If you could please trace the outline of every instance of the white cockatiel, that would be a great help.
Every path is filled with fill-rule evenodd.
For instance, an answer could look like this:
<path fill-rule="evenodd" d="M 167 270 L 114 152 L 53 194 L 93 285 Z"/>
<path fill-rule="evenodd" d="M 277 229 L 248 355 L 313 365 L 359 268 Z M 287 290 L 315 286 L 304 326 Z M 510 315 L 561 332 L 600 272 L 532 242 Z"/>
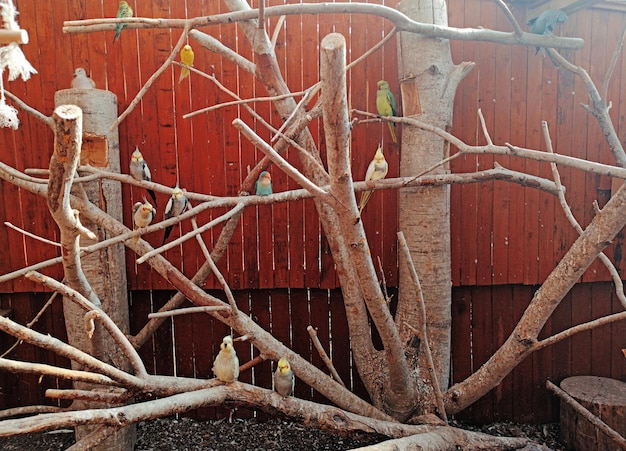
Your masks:
<path fill-rule="evenodd" d="M 274 374 L 274 388 L 277 393 L 284 397 L 293 396 L 295 384 L 295 376 L 286 357 L 282 357 L 278 362 L 276 370 Z"/>
<path fill-rule="evenodd" d="M 138 202 L 134 204 L 133 209 L 133 216 L 134 228 L 135 230 L 147 227 L 152 221 L 156 215 L 156 210 L 144 197 L 144 202 Z M 138 242 L 139 237 L 135 237 L 133 241 Z"/>
<path fill-rule="evenodd" d="M 239 360 L 234 349 L 232 336 L 228 335 L 224 337 L 220 346 L 220 351 L 214 361 L 213 367 L 213 371 L 216 377 L 222 382 L 229 383 L 237 381 L 239 374 Z"/>
<path fill-rule="evenodd" d="M 366 172 L 365 181 L 375 181 L 384 179 L 388 172 L 388 165 L 383 154 L 382 147 L 380 144 L 373 159 L 370 163 Z M 359 204 L 359 214 L 361 214 L 373 191 L 370 190 L 362 192 Z"/>

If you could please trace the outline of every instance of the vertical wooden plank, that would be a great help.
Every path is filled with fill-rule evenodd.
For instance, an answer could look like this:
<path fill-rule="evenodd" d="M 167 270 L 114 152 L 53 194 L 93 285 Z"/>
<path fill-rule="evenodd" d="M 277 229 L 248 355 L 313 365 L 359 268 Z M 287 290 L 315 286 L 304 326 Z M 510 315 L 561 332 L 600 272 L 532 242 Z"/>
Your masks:
<path fill-rule="evenodd" d="M 237 305 L 241 312 L 247 315 L 254 314 L 252 311 L 253 306 L 258 307 L 260 311 L 265 312 L 269 319 L 269 303 L 268 298 L 269 292 L 264 290 L 258 291 L 241 290 L 234 293 Z M 247 383 L 267 388 L 267 386 L 261 383 L 257 378 L 259 370 L 259 364 L 247 370 L 240 372 L 238 380 Z M 242 342 L 236 348 L 237 355 L 241 366 L 253 358 L 253 349 L 250 343 L 246 342 Z M 245 407 L 239 407 L 236 413 L 237 418 L 250 418 L 254 416 L 254 409 L 249 409 Z M 269 321 L 264 318 L 264 323 Z"/>
<path fill-rule="evenodd" d="M 311 343 L 306 329 L 310 322 L 308 307 L 309 300 L 307 289 L 291 289 L 289 293 L 291 308 L 291 323 L 292 327 L 291 334 L 292 350 L 297 353 L 306 360 L 311 361 Z M 313 390 L 301 383 L 296 385 L 295 396 L 306 399 L 310 399 Z"/>
<path fill-rule="evenodd" d="M 170 319 L 163 323 L 154 335 L 153 343 L 153 347 L 155 355 L 155 373 L 162 375 L 174 375 L 174 346 L 172 324 L 172 320 Z M 170 298 L 171 292 L 161 291 L 154 290 L 150 292 L 152 307 L 153 311 L 158 311 Z M 188 302 L 182 306 L 188 306 Z"/>
<path fill-rule="evenodd" d="M 330 332 L 331 348 L 329 355 L 340 377 L 349 389 L 362 398 L 369 399 L 364 385 L 359 376 L 352 354 L 349 341 L 342 338 L 349 336 L 349 332 L 343 299 L 340 289 L 330 290 L 328 299 L 330 311 Z"/>
<path fill-rule="evenodd" d="M 611 343 L 611 377 L 620 380 L 626 380 L 626 359 L 623 354 L 626 347 L 626 329 L 624 326 L 623 322 L 617 322 L 610 325 Z M 612 312 L 619 312 L 623 311 L 623 307 L 616 294 L 612 291 L 611 295 L 612 301 Z"/>
<path fill-rule="evenodd" d="M 333 341 L 330 326 L 331 317 L 330 306 L 330 290 L 310 290 L 310 325 L 316 329 L 318 337 L 327 354 L 332 358 L 331 350 L 334 346 L 335 342 Z M 328 372 L 318 352 L 313 347 L 312 354 L 312 361 L 313 365 L 325 372 Z M 314 389 L 312 400 L 316 402 L 328 403 L 328 399 Z M 349 358 L 343 360 L 347 369 Z M 349 335 L 339 335 L 340 339 Z M 339 363 L 333 359 L 333 364 Z"/>
<path fill-rule="evenodd" d="M 551 380 L 557 385 L 563 379 L 571 375 L 571 359 L 572 355 L 571 340 L 569 338 L 556 343 L 552 347 L 553 359 L 551 373 Z M 552 333 L 558 333 L 572 326 L 571 316 L 572 312 L 572 290 L 564 298 L 554 312 L 552 316 Z M 559 414 L 558 406 L 552 407 L 552 418 L 557 418 Z M 577 291 L 577 285 L 572 289 Z"/>
<path fill-rule="evenodd" d="M 577 352 L 573 352 L 571 367 L 571 376 L 592 374 L 591 359 L 591 331 L 586 331 L 575 334 L 571 338 L 571 348 Z M 586 322 L 592 319 L 593 312 L 592 307 L 592 295 L 591 284 L 579 284 L 572 293 L 572 326 Z"/>
<path fill-rule="evenodd" d="M 513 321 L 513 288 L 509 285 L 491 286 L 492 296 L 492 318 L 494 319 L 492 328 L 493 334 L 493 351 L 501 347 L 510 335 L 515 325 Z M 512 418 L 514 393 L 513 388 L 513 378 L 509 375 L 494 389 L 494 420 L 501 420 Z"/>
<path fill-rule="evenodd" d="M 472 287 L 472 319 L 473 341 L 473 352 L 474 368 L 477 369 L 489 359 L 493 353 L 494 347 L 492 339 L 492 326 L 493 322 L 492 309 L 492 296 L 490 287 Z M 492 390 L 474 403 L 473 420 L 480 424 L 493 422 L 494 400 L 495 391 Z"/>
<path fill-rule="evenodd" d="M 493 270 L 492 261 L 493 229 L 496 219 L 494 215 L 499 215 L 498 211 L 494 211 L 494 182 L 478 183 L 477 209 L 478 213 L 477 226 L 475 231 L 477 244 L 476 269 L 476 280 L 479 285 L 491 284 Z M 496 80 L 495 73 L 496 69 L 495 52 L 495 44 L 484 44 L 480 49 L 478 64 L 480 68 L 478 105 L 482 112 L 485 119 L 486 126 L 490 133 L 494 132 L 496 118 L 495 98 Z M 482 24 L 496 23 L 496 4 L 481 4 L 480 15 Z M 479 170 L 493 167 L 494 157 L 490 155 L 481 155 L 479 159 L 479 166 L 475 169 Z M 478 137 L 478 144 L 486 144 L 486 139 L 480 131 Z"/>
<path fill-rule="evenodd" d="M 532 396 L 533 358 L 526 358 L 512 371 L 513 381 L 513 390 L 515 397 L 513 415 L 513 421 L 524 422 L 530 422 L 532 419 L 532 404 L 533 400 Z M 513 305 L 514 323 L 517 324 L 528 305 L 536 288 L 531 286 L 514 285 L 513 288 Z"/>
<path fill-rule="evenodd" d="M 478 184 L 471 184 L 461 187 L 461 240 L 463 244 L 461 248 L 460 259 L 461 270 L 460 283 L 464 285 L 472 285 L 476 283 L 477 277 L 476 261 L 477 257 L 477 239 L 474 233 L 469 232 L 478 229 L 478 220 L 477 201 L 479 189 Z M 478 122 L 477 111 L 479 105 L 478 90 L 469 88 L 471 86 L 478 87 L 481 71 L 479 64 L 475 69 L 467 75 L 462 84 L 461 98 L 464 110 L 463 115 L 463 120 L 459 128 L 459 135 L 468 145 L 476 144 L 476 139 Z M 464 8 L 466 28 L 480 25 L 480 4 L 467 0 Z M 478 168 L 478 158 L 474 155 L 466 155 L 458 159 L 458 171 L 473 172 Z M 472 47 L 467 43 L 463 43 L 464 61 L 479 61 L 480 53 L 477 47 Z"/>
<path fill-rule="evenodd" d="M 129 291 L 129 316 L 130 334 L 134 336 L 144 327 L 148 320 L 148 314 L 152 312 L 151 300 L 148 292 Z M 138 351 L 149 374 L 156 374 L 154 342 L 154 337 L 151 337 Z"/>
<path fill-rule="evenodd" d="M 512 46 L 511 51 L 511 91 L 510 118 L 511 128 L 509 132 L 511 143 L 520 146 L 525 144 L 525 132 L 527 125 L 527 105 L 528 101 L 527 84 L 529 53 L 526 47 L 518 46 Z M 507 247 L 509 256 L 508 263 L 508 274 L 506 280 L 511 284 L 522 283 L 524 279 L 524 249 L 526 244 L 524 232 L 524 218 L 526 214 L 526 207 L 524 202 L 525 192 L 530 188 L 523 188 L 512 183 L 509 187 L 509 206 L 508 237 Z M 525 171 L 525 163 L 522 159 L 510 158 L 508 167 L 513 170 L 520 171 Z"/>
<path fill-rule="evenodd" d="M 590 350 L 591 356 L 591 374 L 604 377 L 610 377 L 611 371 L 612 339 L 611 334 L 611 325 L 605 325 L 591 330 L 591 346 Z M 592 311 L 592 320 L 600 318 L 611 314 L 611 299 L 613 288 L 611 283 L 604 282 L 592 283 L 591 289 Z"/>
<path fill-rule="evenodd" d="M 552 420 L 551 414 L 554 408 L 558 407 L 559 402 L 546 387 L 546 380 L 552 380 L 552 373 L 551 375 L 553 356 L 553 351 L 552 347 L 548 347 L 532 354 L 533 364 L 532 392 L 533 398 L 532 423 L 545 423 Z M 548 318 L 539 336 L 539 340 L 549 337 L 553 334 L 552 325 L 552 319 Z"/>
<path fill-rule="evenodd" d="M 493 284 L 507 283 L 509 272 L 508 264 L 509 260 L 510 222 L 510 193 L 511 183 L 494 182 L 493 187 L 493 236 L 492 243 L 493 247 L 492 280 Z M 494 95 L 494 127 L 492 137 L 495 143 L 510 142 L 511 118 L 512 95 L 511 91 L 512 77 L 512 46 L 495 45 L 495 53 L 494 82 L 495 86 Z M 496 17 L 496 29 L 506 29 L 508 20 L 498 7 Z M 493 160 L 506 167 L 510 167 L 510 158 L 499 156 Z"/>
<path fill-rule="evenodd" d="M 527 148 L 540 149 L 542 144 L 541 122 L 541 112 L 543 97 L 543 67 L 547 64 L 551 64 L 547 58 L 543 59 L 540 54 L 534 55 L 535 49 L 528 47 L 528 65 L 526 93 L 527 98 L 535 100 L 526 104 L 526 119 L 525 140 L 524 144 Z M 525 206 L 523 220 L 524 227 L 523 238 L 524 247 L 523 260 L 523 283 L 528 284 L 536 283 L 538 279 L 538 262 L 540 258 L 539 249 L 539 216 L 540 210 L 538 190 L 530 189 L 524 189 L 524 202 Z M 531 174 L 537 174 L 540 169 L 540 163 L 526 159 L 524 171 Z"/>
<path fill-rule="evenodd" d="M 452 319 L 452 347 L 451 351 L 452 355 L 452 369 L 451 384 L 457 383 L 463 381 L 473 373 L 474 369 L 472 366 L 473 358 L 472 354 L 473 344 L 473 336 L 471 319 L 472 315 L 472 292 L 470 287 L 463 286 L 453 288 L 452 295 L 452 305 L 451 309 Z M 471 418 L 474 407 L 470 406 L 455 416 L 455 418 L 466 419 Z"/>

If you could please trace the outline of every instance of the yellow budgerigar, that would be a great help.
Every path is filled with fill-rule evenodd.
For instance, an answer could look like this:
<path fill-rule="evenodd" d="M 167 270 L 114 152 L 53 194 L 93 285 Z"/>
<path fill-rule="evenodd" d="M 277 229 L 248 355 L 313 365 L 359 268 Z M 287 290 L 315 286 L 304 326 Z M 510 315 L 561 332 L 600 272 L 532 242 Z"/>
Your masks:
<path fill-rule="evenodd" d="M 194 53 L 192 47 L 188 44 L 181 49 L 180 54 L 181 62 L 188 66 L 193 67 L 194 57 Z M 190 72 L 188 68 L 182 68 L 179 78 L 179 83 L 188 76 L 189 76 Z"/>

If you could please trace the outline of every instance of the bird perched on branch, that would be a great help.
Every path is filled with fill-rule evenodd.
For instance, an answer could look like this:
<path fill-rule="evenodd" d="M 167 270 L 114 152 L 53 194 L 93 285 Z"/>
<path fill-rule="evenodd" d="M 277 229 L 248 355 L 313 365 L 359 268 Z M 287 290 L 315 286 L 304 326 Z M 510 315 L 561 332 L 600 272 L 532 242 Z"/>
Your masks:
<path fill-rule="evenodd" d="M 380 116 L 397 116 L 397 106 L 395 98 L 392 92 L 390 91 L 388 82 L 384 80 L 377 81 L 378 86 L 376 98 L 376 103 L 377 111 Z M 395 131 L 395 123 L 391 122 L 387 122 L 392 138 L 393 142 L 396 143 L 397 139 Z"/>
<path fill-rule="evenodd" d="M 129 171 L 132 176 L 135 180 L 142 181 L 151 181 L 151 173 L 147 163 L 144 159 L 142 154 L 139 150 L 137 145 L 136 150 L 132 153 Z M 156 196 L 153 190 L 147 189 L 148 192 L 152 199 L 156 203 Z"/>
<path fill-rule="evenodd" d="M 133 11 L 129 4 L 125 0 L 120 1 L 116 17 L 119 18 L 129 18 L 133 16 Z M 123 28 L 127 26 L 127 23 L 116 23 L 116 31 L 113 42 L 114 43 L 119 37 Z"/>
<path fill-rule="evenodd" d="M 134 230 L 141 229 L 147 227 L 152 221 L 156 215 L 156 210 L 144 197 L 144 202 L 138 202 L 134 204 L 133 209 L 133 214 Z M 134 243 L 138 241 L 139 236 L 133 238 Z"/>
<path fill-rule="evenodd" d="M 274 388 L 276 392 L 285 397 L 291 396 L 293 394 L 295 385 L 295 376 L 286 357 L 282 357 L 278 362 L 276 370 L 274 374 Z"/>
<path fill-rule="evenodd" d="M 96 85 L 94 81 L 87 75 L 85 69 L 80 67 L 76 68 L 73 74 L 73 78 L 71 84 L 71 88 L 76 89 L 93 89 Z"/>
<path fill-rule="evenodd" d="M 366 172 L 365 181 L 374 181 L 384 179 L 388 172 L 388 164 L 385 159 L 381 145 L 379 145 L 375 154 L 374 158 L 370 163 Z M 373 190 L 363 191 L 359 201 L 359 214 L 361 214 L 371 195 Z"/>
<path fill-rule="evenodd" d="M 188 205 L 188 201 L 183 191 L 176 185 L 172 190 L 170 198 L 167 203 L 165 208 L 164 215 L 165 220 L 178 216 L 186 209 Z M 173 225 L 171 225 L 166 227 L 165 231 L 162 245 L 164 245 L 171 232 Z"/>
<path fill-rule="evenodd" d="M 263 196 L 272 194 L 272 189 L 271 176 L 268 171 L 264 171 L 260 173 L 259 177 L 255 183 L 255 189 L 256 195 Z"/>
<path fill-rule="evenodd" d="M 527 25 L 531 26 L 531 33 L 542 35 L 542 34 L 549 35 L 553 35 L 553 31 L 556 27 L 558 23 L 564 23 L 567 19 L 567 14 L 560 10 L 546 10 L 538 16 L 527 21 Z M 541 47 L 536 47 L 536 55 L 539 51 Z"/>
<path fill-rule="evenodd" d="M 220 346 L 220 351 L 214 361 L 213 367 L 212 369 L 216 377 L 222 382 L 229 383 L 236 381 L 239 375 L 239 361 L 234 348 L 232 336 L 228 335 L 224 337 Z"/>
<path fill-rule="evenodd" d="M 194 53 L 192 47 L 188 44 L 181 49 L 180 54 L 181 62 L 188 66 L 193 67 L 194 57 Z M 189 76 L 190 72 L 188 68 L 182 68 L 179 78 L 179 83 L 188 76 Z"/>

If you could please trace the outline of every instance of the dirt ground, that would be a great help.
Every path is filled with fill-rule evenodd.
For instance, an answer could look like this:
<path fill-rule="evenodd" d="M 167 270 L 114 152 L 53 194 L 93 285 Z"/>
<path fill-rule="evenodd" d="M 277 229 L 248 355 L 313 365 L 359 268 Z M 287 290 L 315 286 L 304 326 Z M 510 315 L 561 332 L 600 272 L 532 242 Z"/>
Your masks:
<path fill-rule="evenodd" d="M 305 450 L 347 450 L 381 442 L 386 438 L 378 435 L 362 434 L 355 436 L 341 436 L 293 422 L 279 419 L 267 421 L 258 421 L 254 419 L 233 419 L 232 424 L 225 420 L 200 422 L 187 418 L 168 418 L 143 422 L 138 425 L 136 451 L 210 451 L 275 450 L 280 449 Z M 452 422 L 453 426 L 462 427 L 499 436 L 529 437 L 536 442 L 556 451 L 564 451 L 565 447 L 559 441 L 557 424 L 532 425 L 509 423 L 499 423 L 478 427 Z M 52 433 L 44 433 L 0 439 L 0 448 L 4 451 L 51 451 L 64 450 L 74 443 L 73 431 L 66 430 Z"/>

